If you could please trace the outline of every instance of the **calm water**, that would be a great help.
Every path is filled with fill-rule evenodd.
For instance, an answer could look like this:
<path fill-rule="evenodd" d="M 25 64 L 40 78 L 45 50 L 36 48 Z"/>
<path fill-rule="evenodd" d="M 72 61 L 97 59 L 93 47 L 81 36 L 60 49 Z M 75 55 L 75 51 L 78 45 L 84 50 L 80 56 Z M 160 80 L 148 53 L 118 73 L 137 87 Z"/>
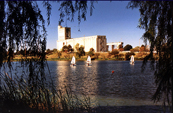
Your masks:
<path fill-rule="evenodd" d="M 77 66 L 73 67 L 70 66 L 70 62 L 68 61 L 48 61 L 49 66 L 51 73 L 55 78 L 56 79 L 54 79 L 57 85 L 57 88 L 61 88 L 65 86 L 70 86 L 72 90 L 76 92 L 79 96 L 81 92 L 85 94 L 90 95 L 93 105 L 94 106 L 100 105 L 119 106 L 132 106 L 151 105 L 155 105 L 151 99 L 152 96 L 156 88 L 154 82 L 154 77 L 153 73 L 149 67 L 149 63 L 146 69 L 143 73 L 141 73 L 141 69 L 142 61 L 137 61 L 136 60 L 135 65 L 131 65 L 130 66 L 129 61 L 94 61 L 92 62 L 92 66 L 89 67 L 85 66 L 85 62 L 84 61 L 80 61 L 76 62 Z M 162 103 L 157 103 L 158 106 Z M 113 75 L 112 71 L 114 71 Z"/>
<path fill-rule="evenodd" d="M 92 66 L 85 66 L 85 61 L 78 61 L 76 66 L 70 66 L 70 61 L 48 61 L 49 69 L 55 83 L 56 83 L 57 89 L 61 89 L 64 90 L 63 86 L 69 86 L 78 96 L 80 99 L 82 93 L 89 96 L 91 100 L 91 107 L 100 106 L 107 106 L 111 107 L 113 113 L 116 111 L 120 113 L 125 112 L 129 113 L 129 111 L 133 113 L 144 113 L 163 112 L 163 109 L 159 106 L 154 105 L 162 105 L 162 103 L 153 103 L 151 98 L 154 93 L 156 89 L 154 81 L 154 72 L 150 68 L 148 63 L 144 72 L 141 74 L 141 69 L 142 61 L 135 61 L 135 65 L 130 65 L 128 61 L 92 61 Z M 13 74 L 23 73 L 27 72 L 27 69 L 21 68 L 15 68 L 21 65 L 17 62 L 13 62 Z M 6 64 L 6 66 L 0 69 L 1 72 L 9 72 Z M 8 73 L 12 78 L 13 76 Z M 112 70 L 114 72 L 112 75 Z M 106 110 L 101 110 L 104 111 Z"/>

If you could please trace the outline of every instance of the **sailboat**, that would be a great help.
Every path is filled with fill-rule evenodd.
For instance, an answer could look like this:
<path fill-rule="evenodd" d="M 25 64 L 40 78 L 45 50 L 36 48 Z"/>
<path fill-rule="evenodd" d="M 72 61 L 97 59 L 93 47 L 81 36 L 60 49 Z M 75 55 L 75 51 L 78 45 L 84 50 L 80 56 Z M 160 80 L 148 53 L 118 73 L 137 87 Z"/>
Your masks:
<path fill-rule="evenodd" d="M 86 66 L 91 66 L 92 65 L 91 62 L 91 57 L 89 55 L 86 62 L 87 63 Z"/>
<path fill-rule="evenodd" d="M 134 65 L 134 56 L 132 55 L 130 60 L 130 64 Z"/>
<path fill-rule="evenodd" d="M 72 66 L 76 66 L 76 64 L 75 57 L 73 55 L 71 62 L 70 66 L 71 65 Z"/>

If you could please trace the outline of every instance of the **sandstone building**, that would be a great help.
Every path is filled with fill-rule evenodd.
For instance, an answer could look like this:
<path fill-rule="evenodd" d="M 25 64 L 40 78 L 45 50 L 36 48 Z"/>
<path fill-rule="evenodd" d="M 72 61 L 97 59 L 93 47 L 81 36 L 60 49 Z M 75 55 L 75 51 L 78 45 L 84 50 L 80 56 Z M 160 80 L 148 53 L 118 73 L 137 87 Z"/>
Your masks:
<path fill-rule="evenodd" d="M 80 47 L 80 45 L 83 45 L 84 47 L 85 52 L 87 52 L 91 49 L 89 48 L 93 48 L 95 51 L 96 52 L 106 52 L 107 50 L 107 41 L 106 36 L 102 35 L 89 36 L 85 37 L 75 38 L 71 38 L 71 28 L 67 27 L 63 27 L 59 25 L 58 28 L 58 37 L 57 46 L 57 50 L 61 50 L 64 45 L 68 45 L 66 46 L 71 45 L 73 49 L 74 47 L 75 49 L 75 46 L 78 42 Z"/>

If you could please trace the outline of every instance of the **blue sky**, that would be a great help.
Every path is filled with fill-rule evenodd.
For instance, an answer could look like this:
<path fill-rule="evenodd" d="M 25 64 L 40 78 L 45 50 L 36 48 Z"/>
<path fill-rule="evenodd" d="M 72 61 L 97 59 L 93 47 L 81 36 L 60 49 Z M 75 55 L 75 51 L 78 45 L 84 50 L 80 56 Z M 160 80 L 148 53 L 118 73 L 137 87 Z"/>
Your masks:
<path fill-rule="evenodd" d="M 143 32 L 144 34 L 144 29 L 141 29 L 137 28 L 139 17 L 140 19 L 140 14 L 138 9 L 127 9 L 126 7 L 129 1 L 111 1 L 113 2 L 107 1 L 98 1 L 98 2 L 94 4 L 95 9 L 93 10 L 93 14 L 91 17 L 89 7 L 88 8 L 87 16 L 85 21 L 82 20 L 79 27 L 78 24 L 77 15 L 75 15 L 75 17 L 74 22 L 67 21 L 67 27 L 72 27 L 71 28 L 71 37 L 73 38 L 77 38 L 85 36 L 100 35 L 106 35 L 107 41 L 107 43 L 114 42 L 120 42 L 120 41 L 124 42 L 124 46 L 128 44 L 132 45 L 133 48 L 140 45 L 144 44 L 142 39 L 141 39 Z M 48 35 L 47 38 L 47 49 L 53 49 L 57 47 L 58 34 L 57 30 L 59 18 L 59 13 L 58 9 L 59 7 L 59 3 L 53 2 L 51 2 L 52 6 L 52 8 L 50 20 L 50 25 L 46 26 Z M 42 7 L 42 1 L 38 2 L 40 8 L 45 19 L 46 20 L 47 19 L 46 14 L 46 9 Z M 64 27 L 66 27 L 66 23 L 65 22 L 61 24 Z M 78 31 L 78 30 L 80 26 L 80 31 Z"/>

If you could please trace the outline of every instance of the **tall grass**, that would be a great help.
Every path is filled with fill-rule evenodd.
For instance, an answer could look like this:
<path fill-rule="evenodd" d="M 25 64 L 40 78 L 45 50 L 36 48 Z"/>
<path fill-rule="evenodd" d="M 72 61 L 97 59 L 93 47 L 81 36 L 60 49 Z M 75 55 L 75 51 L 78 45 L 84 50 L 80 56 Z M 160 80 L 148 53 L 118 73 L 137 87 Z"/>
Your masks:
<path fill-rule="evenodd" d="M 61 113 L 83 112 L 91 112 L 90 102 L 90 98 L 88 96 L 84 95 L 83 94 L 83 98 L 79 98 L 68 86 L 64 87 L 65 91 L 60 89 L 57 89 L 52 77 L 51 78 L 50 73 L 46 74 L 45 69 L 49 70 L 47 64 L 47 62 L 44 62 L 40 60 L 32 59 L 27 59 L 29 60 L 21 61 L 20 64 L 20 69 L 22 69 L 22 72 L 13 73 L 15 67 L 11 66 L 8 72 L 2 72 L 2 66 L 0 75 L 2 84 L 1 83 L 3 98 L 3 108 L 12 109 L 17 106 L 22 109 L 22 108 L 27 107 L 39 110 L 44 112 Z M 7 67 L 4 66 L 6 69 L 8 66 Z"/>

